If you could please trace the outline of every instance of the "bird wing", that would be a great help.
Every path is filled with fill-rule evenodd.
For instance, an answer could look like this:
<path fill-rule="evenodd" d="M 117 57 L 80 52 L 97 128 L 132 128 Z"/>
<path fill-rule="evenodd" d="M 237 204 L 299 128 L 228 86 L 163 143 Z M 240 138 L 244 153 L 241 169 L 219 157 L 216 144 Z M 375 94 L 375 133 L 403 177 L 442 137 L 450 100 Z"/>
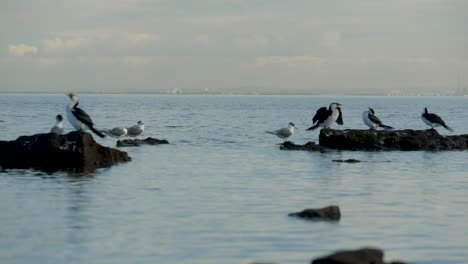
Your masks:
<path fill-rule="evenodd" d="M 318 109 L 312 120 L 314 124 L 315 123 L 318 121 L 322 121 L 325 120 L 328 116 L 329 115 L 329 111 L 326 107 L 322 107 Z"/>
<path fill-rule="evenodd" d="M 339 113 L 338 117 L 336 121 L 337 124 L 342 125 L 344 124 L 342 115 L 341 108 L 339 107 L 335 108 L 339 111 Z"/>
<path fill-rule="evenodd" d="M 77 119 L 83 123 L 88 126 L 93 126 L 93 122 L 91 118 L 85 111 L 80 108 L 74 107 L 71 112 Z"/>
<path fill-rule="evenodd" d="M 130 135 L 134 135 L 142 133 L 141 132 L 141 128 L 137 125 L 133 125 L 135 126 L 132 126 L 128 128 L 127 129 L 127 134 Z"/>
<path fill-rule="evenodd" d="M 380 119 L 376 116 L 371 114 L 370 112 L 368 115 L 368 117 L 370 120 L 372 122 L 376 124 L 377 124 L 381 125 L 382 123 Z"/>
<path fill-rule="evenodd" d="M 283 137 L 288 137 L 292 134 L 291 133 L 290 129 L 286 128 L 282 128 L 277 130 L 276 129 L 275 134 Z"/>
<path fill-rule="evenodd" d="M 443 121 L 441 117 L 436 114 L 432 113 L 429 113 L 428 116 L 430 118 L 428 118 L 430 122 L 434 123 L 438 123 L 445 127 L 446 125 L 444 121 Z"/>

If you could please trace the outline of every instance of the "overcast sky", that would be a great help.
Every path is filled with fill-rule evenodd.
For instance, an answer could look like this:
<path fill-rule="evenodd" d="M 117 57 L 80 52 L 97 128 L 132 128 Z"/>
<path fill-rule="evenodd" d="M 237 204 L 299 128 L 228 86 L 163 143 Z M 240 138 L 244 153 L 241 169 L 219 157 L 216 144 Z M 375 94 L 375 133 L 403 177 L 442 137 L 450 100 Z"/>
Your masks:
<path fill-rule="evenodd" d="M 262 88 L 320 93 L 350 93 L 400 91 L 426 91 L 454 89 L 458 86 L 468 86 L 468 0 L 223 0 L 1 0 L 0 8 L 0 91 L 63 92 L 155 92 L 179 89 L 184 91 L 257 89 Z"/>

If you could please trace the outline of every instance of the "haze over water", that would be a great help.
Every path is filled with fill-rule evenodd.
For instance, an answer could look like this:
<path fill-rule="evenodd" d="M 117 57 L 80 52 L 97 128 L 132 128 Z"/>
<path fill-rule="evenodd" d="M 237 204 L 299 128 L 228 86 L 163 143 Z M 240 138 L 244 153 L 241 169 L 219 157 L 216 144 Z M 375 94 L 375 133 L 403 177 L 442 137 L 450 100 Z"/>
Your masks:
<path fill-rule="evenodd" d="M 80 106 L 90 114 L 99 129 L 133 125 L 139 120 L 145 121 L 145 136 L 169 140 L 169 145 L 123 148 L 134 160 L 106 169 L 101 169 L 90 175 L 77 175 L 65 173 L 46 174 L 30 170 L 8 170 L 0 174 L 0 263 L 247 263 L 251 261 L 268 261 L 285 264 L 309 263 L 311 259 L 341 249 L 351 249 L 363 246 L 374 246 L 385 250 L 387 260 L 399 259 L 412 263 L 467 263 L 468 255 L 468 151 L 428 152 L 384 152 L 332 151 L 325 153 L 279 150 L 280 139 L 264 132 L 287 126 L 292 121 L 300 130 L 290 139 L 297 144 L 318 140 L 318 131 L 306 132 L 317 109 L 335 101 L 342 103 L 344 126 L 334 126 L 340 129 L 366 129 L 361 118 L 361 112 L 372 106 L 384 123 L 397 128 L 427 129 L 419 117 L 424 107 L 440 115 L 455 131 L 451 132 L 438 128 L 440 134 L 467 134 L 468 130 L 467 97 L 335 97 L 313 96 L 195 96 L 127 95 L 80 95 Z M 2 95 L 0 99 L 0 126 L 0 140 L 13 140 L 19 136 L 48 132 L 69 101 L 65 95 Z M 332 204 L 340 205 L 342 217 L 339 223 L 310 222 L 288 217 L 288 213 L 312 207 L 321 207 Z M 331 160 L 350 158 L 366 161 L 358 164 L 339 164 Z M 94 137 L 100 143 L 114 148 L 116 139 Z M 72 127 L 65 121 L 64 126 L 68 132 Z"/>

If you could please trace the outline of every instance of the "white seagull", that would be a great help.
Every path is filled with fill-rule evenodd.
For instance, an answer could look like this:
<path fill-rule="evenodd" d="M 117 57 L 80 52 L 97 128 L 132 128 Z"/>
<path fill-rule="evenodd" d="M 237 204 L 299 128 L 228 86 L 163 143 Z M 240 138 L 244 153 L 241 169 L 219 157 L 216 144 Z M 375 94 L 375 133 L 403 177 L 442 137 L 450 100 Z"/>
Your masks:
<path fill-rule="evenodd" d="M 382 122 L 375 114 L 375 111 L 370 107 L 369 106 L 369 110 L 362 113 L 363 122 L 372 130 L 377 129 L 375 128 L 381 127 L 387 130 L 389 130 L 393 129 L 393 127 L 385 125 Z"/>
<path fill-rule="evenodd" d="M 328 108 L 324 107 L 319 108 L 314 116 L 312 120 L 314 125 L 308 128 L 307 131 L 313 130 L 319 127 L 328 128 L 330 128 L 335 122 L 340 125 L 343 125 L 342 113 L 341 112 L 340 103 L 331 103 Z"/>
<path fill-rule="evenodd" d="M 50 132 L 56 134 L 56 135 L 60 135 L 64 134 L 64 129 L 62 125 L 63 118 L 60 114 L 56 116 L 56 124 L 51 128 Z"/>
<path fill-rule="evenodd" d="M 144 132 L 144 123 L 142 121 L 138 121 L 137 124 L 127 128 L 127 135 L 131 137 L 136 137 L 140 135 Z"/>
<path fill-rule="evenodd" d="M 127 128 L 121 127 L 116 127 L 111 129 L 100 131 L 103 133 L 115 138 L 119 138 L 118 139 L 122 137 L 127 136 Z"/>
<path fill-rule="evenodd" d="M 293 123 L 291 122 L 290 121 L 287 128 L 283 128 L 273 131 L 266 131 L 266 133 L 272 134 L 277 136 L 277 137 L 281 138 L 285 141 L 291 136 L 294 134 L 295 129 L 297 129 Z"/>
<path fill-rule="evenodd" d="M 421 116 L 423 122 L 429 126 L 433 129 L 436 127 L 442 126 L 446 129 L 450 131 L 453 131 L 453 129 L 446 125 L 444 121 L 441 118 L 441 117 L 434 113 L 429 113 L 426 106 L 426 109 L 425 107 L 424 111 Z"/>
<path fill-rule="evenodd" d="M 89 129 L 94 133 L 100 137 L 103 138 L 106 136 L 100 132 L 100 131 L 94 128 L 94 124 L 91 118 L 85 111 L 80 108 L 78 108 L 79 100 L 78 96 L 70 92 L 68 95 L 72 102 L 68 105 L 66 107 L 67 119 L 76 130 L 81 131 L 85 131 Z"/>

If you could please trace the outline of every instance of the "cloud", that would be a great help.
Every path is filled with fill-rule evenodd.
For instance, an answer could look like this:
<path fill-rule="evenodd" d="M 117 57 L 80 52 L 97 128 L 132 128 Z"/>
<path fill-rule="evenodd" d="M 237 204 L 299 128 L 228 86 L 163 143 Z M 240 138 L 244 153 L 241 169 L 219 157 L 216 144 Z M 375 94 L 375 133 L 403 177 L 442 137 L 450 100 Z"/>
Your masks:
<path fill-rule="evenodd" d="M 33 46 L 22 44 L 14 45 L 16 44 L 10 44 L 8 47 L 9 53 L 14 55 L 17 56 L 23 56 L 29 54 L 34 54 L 38 52 L 38 49 L 34 46 Z"/>
<path fill-rule="evenodd" d="M 321 57 L 307 56 L 268 56 L 264 57 L 257 57 L 256 60 L 256 65 L 258 66 L 275 65 L 285 65 L 290 67 L 307 64 L 320 65 L 324 64 L 324 63 L 328 62 L 328 58 Z"/>
<path fill-rule="evenodd" d="M 91 39 L 83 37 L 72 37 L 67 39 L 57 38 L 44 40 L 42 43 L 44 48 L 47 52 L 62 52 L 76 49 L 88 46 L 93 42 Z"/>

